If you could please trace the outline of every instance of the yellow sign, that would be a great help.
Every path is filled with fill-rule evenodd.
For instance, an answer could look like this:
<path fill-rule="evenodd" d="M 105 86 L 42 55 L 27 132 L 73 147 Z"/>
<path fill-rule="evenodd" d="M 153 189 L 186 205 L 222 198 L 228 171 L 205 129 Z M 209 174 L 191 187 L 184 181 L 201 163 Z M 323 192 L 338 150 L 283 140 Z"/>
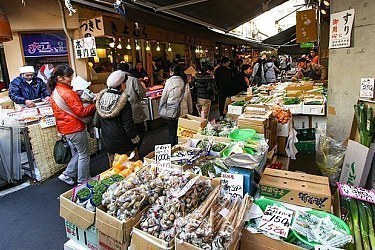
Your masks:
<path fill-rule="evenodd" d="M 309 9 L 311 10 L 299 11 L 297 12 L 296 17 L 296 33 L 297 43 L 312 42 L 316 41 L 318 37 L 317 32 L 317 26 L 316 9 Z"/>

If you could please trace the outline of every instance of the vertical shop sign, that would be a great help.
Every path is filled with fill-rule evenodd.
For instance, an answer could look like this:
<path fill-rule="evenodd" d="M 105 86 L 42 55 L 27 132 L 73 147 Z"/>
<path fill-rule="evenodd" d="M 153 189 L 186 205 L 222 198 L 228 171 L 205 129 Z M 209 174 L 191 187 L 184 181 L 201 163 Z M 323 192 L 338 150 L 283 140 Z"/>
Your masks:
<path fill-rule="evenodd" d="M 101 16 L 102 17 L 97 17 L 95 18 L 86 20 L 81 22 L 80 28 L 82 35 L 82 37 L 92 37 L 103 36 L 104 34 L 104 30 L 103 17 Z"/>
<path fill-rule="evenodd" d="M 312 42 L 316 41 L 317 39 L 317 27 L 316 10 L 314 9 L 309 9 L 311 10 L 299 11 L 297 12 L 296 17 L 296 33 L 297 43 Z"/>
<path fill-rule="evenodd" d="M 360 95 L 361 98 L 374 98 L 374 85 L 375 79 L 373 78 L 361 78 L 361 82 Z"/>
<path fill-rule="evenodd" d="M 97 56 L 96 50 L 96 46 L 95 37 L 86 37 L 86 38 L 74 40 L 74 47 L 75 55 L 77 59 L 81 59 L 90 57 L 94 57 Z"/>
<path fill-rule="evenodd" d="M 68 55 L 66 39 L 64 33 L 26 33 L 21 35 L 24 57 L 35 57 L 56 56 L 64 56 Z"/>
<path fill-rule="evenodd" d="M 354 9 L 349 9 L 349 10 L 333 14 L 331 14 L 330 20 L 330 37 L 329 48 L 331 48 L 329 49 L 350 47 L 351 41 L 351 33 L 354 20 L 354 13 L 355 15 Z"/>

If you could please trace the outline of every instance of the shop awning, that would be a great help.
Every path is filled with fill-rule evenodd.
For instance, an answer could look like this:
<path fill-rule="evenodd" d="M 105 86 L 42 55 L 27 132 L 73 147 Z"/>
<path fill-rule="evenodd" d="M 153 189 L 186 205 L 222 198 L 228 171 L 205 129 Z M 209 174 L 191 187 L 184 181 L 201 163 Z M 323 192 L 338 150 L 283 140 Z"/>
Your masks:
<path fill-rule="evenodd" d="M 309 49 L 304 48 L 300 48 L 300 45 L 296 43 L 296 26 L 293 26 L 277 34 L 262 41 L 263 44 L 268 46 L 272 46 L 273 48 L 278 49 L 278 53 L 281 54 L 286 54 L 290 55 L 294 57 L 298 57 L 309 52 Z"/>

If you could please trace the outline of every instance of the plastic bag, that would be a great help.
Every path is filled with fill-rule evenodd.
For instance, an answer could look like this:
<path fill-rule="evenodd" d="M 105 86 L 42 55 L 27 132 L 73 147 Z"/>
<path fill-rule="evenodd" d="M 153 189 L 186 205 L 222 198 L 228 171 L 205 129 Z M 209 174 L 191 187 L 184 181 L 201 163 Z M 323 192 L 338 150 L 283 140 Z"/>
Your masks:
<path fill-rule="evenodd" d="M 328 177 L 330 182 L 330 186 L 336 186 L 336 184 L 339 180 L 342 167 L 346 150 L 346 146 L 344 146 L 342 142 L 337 141 L 325 135 L 325 133 L 321 133 L 319 139 L 318 151 L 316 153 L 316 162 L 320 170 L 323 175 Z"/>

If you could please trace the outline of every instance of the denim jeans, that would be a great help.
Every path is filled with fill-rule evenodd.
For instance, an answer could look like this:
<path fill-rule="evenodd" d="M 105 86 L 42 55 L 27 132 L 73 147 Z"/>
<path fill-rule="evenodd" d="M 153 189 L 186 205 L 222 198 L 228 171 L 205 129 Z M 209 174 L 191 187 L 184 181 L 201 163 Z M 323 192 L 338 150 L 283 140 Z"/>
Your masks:
<path fill-rule="evenodd" d="M 74 133 L 65 135 L 73 145 L 76 150 L 72 150 L 72 157 L 66 168 L 67 169 L 63 172 L 65 175 L 73 178 L 77 176 L 77 182 L 81 183 L 82 182 L 88 180 L 90 173 L 90 157 L 88 152 L 89 150 L 88 139 L 86 130 Z"/>

